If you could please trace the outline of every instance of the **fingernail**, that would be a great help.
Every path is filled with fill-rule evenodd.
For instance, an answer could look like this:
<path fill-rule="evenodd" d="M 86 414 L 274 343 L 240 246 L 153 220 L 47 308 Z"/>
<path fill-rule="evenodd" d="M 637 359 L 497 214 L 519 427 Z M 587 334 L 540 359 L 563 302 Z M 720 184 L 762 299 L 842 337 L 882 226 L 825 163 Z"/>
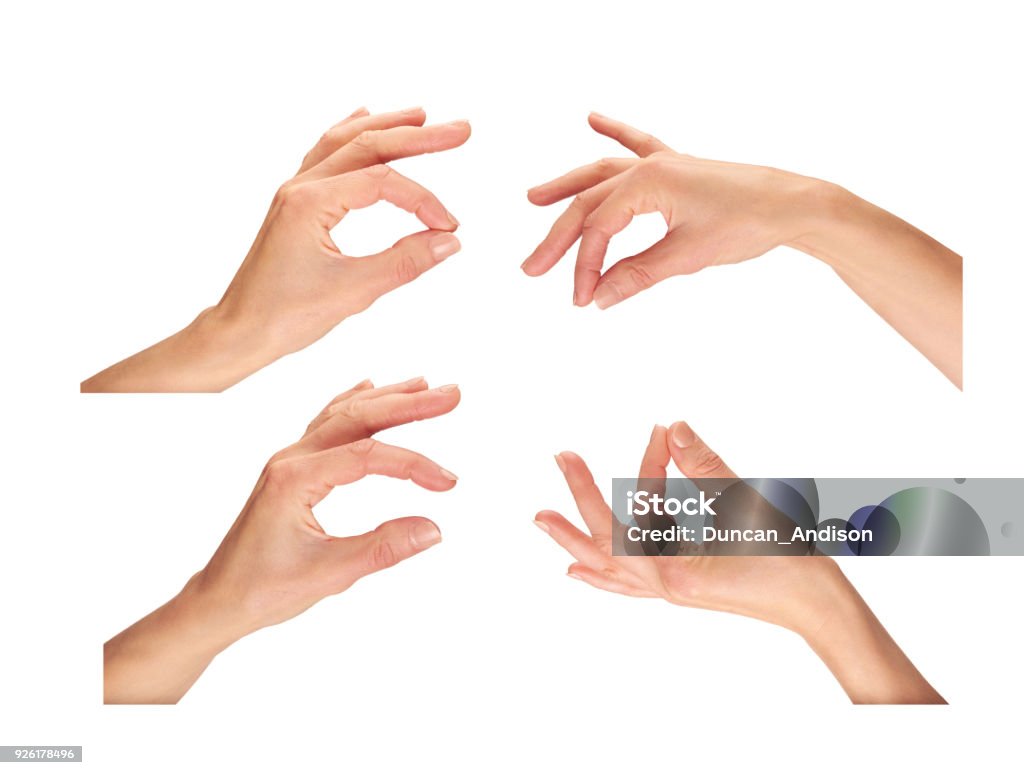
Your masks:
<path fill-rule="evenodd" d="M 671 436 L 673 443 L 680 448 L 685 448 L 691 445 L 695 439 L 695 434 L 686 422 L 679 422 L 674 425 L 672 429 Z"/>
<path fill-rule="evenodd" d="M 555 461 L 562 473 L 566 473 L 566 463 L 562 457 L 561 453 L 554 455 Z"/>
<path fill-rule="evenodd" d="M 421 383 L 421 382 L 425 382 L 425 377 L 421 376 L 419 376 L 412 378 L 408 379 L 405 383 L 405 385 L 410 386 Z"/>
<path fill-rule="evenodd" d="M 422 106 L 415 106 L 417 107 L 406 108 L 401 111 L 402 114 L 409 114 L 421 112 L 424 110 Z"/>
<path fill-rule="evenodd" d="M 578 580 L 583 580 L 581 576 L 571 571 L 567 573 L 567 577 Z"/>
<path fill-rule="evenodd" d="M 579 303 L 578 298 L 578 294 L 574 289 L 573 298 L 573 305 L 576 306 L 580 306 Z"/>
<path fill-rule="evenodd" d="M 441 534 L 436 525 L 428 521 L 423 521 L 417 523 L 412 532 L 411 539 L 416 549 L 424 549 L 441 542 Z"/>
<path fill-rule="evenodd" d="M 457 228 L 461 225 L 457 218 L 449 211 L 446 210 L 446 213 L 452 225 Z"/>
<path fill-rule="evenodd" d="M 366 387 L 372 387 L 372 381 L 368 378 L 361 381 L 355 385 L 350 389 L 355 390 L 360 389 Z"/>
<path fill-rule="evenodd" d="M 443 234 L 434 237 L 430 243 L 430 248 L 435 261 L 439 262 L 452 255 L 459 250 L 461 246 L 459 241 L 454 235 L 448 234 Z"/>
<path fill-rule="evenodd" d="M 458 481 L 458 477 L 453 473 L 443 468 L 439 468 L 440 472 L 443 476 L 451 481 Z"/>
<path fill-rule="evenodd" d="M 352 118 L 364 113 L 368 113 L 368 109 L 364 106 L 359 108 L 358 108 L 350 114 L 349 118 Z"/>
<path fill-rule="evenodd" d="M 550 534 L 550 527 L 538 519 L 534 519 L 534 524 L 539 528 L 546 533 Z"/>
<path fill-rule="evenodd" d="M 455 392 L 458 388 L 458 384 L 448 384 L 437 388 L 436 389 L 438 392 L 449 393 Z"/>
<path fill-rule="evenodd" d="M 619 302 L 623 298 L 619 289 L 613 281 L 605 281 L 597 287 L 594 296 L 594 300 L 597 307 L 602 310 Z"/>
<path fill-rule="evenodd" d="M 460 119 L 456 120 L 450 121 L 445 124 L 447 126 L 457 126 L 462 127 L 460 126 L 468 125 L 469 121 L 465 119 Z"/>

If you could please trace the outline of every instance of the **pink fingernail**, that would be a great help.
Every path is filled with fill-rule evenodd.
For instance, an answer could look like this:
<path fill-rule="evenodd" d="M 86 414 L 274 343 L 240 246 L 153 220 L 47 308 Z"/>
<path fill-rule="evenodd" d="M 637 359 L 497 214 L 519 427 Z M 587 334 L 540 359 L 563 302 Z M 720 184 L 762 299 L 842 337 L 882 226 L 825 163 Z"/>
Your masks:
<path fill-rule="evenodd" d="M 567 576 L 573 579 L 579 580 L 581 581 L 583 580 L 581 576 L 571 571 L 567 573 Z"/>
<path fill-rule="evenodd" d="M 544 523 L 535 518 L 534 523 L 539 528 L 546 533 L 550 534 L 550 527 Z"/>
<path fill-rule="evenodd" d="M 674 444 L 680 448 L 685 448 L 693 444 L 695 437 L 694 433 L 687 423 L 683 422 L 679 422 L 673 426 L 671 436 Z"/>
<path fill-rule="evenodd" d="M 594 296 L 594 300 L 597 307 L 603 310 L 621 301 L 623 297 L 617 285 L 612 281 L 606 281 L 596 288 Z"/>
<path fill-rule="evenodd" d="M 439 262 L 456 253 L 461 247 L 459 240 L 453 234 L 443 234 L 434 237 L 430 243 L 430 248 L 435 261 Z"/>
<path fill-rule="evenodd" d="M 417 524 L 413 529 L 411 536 L 412 542 L 416 548 L 422 550 L 438 543 L 442 540 L 441 534 L 436 525 L 429 521 L 425 521 Z"/>
<path fill-rule="evenodd" d="M 443 468 L 439 468 L 440 473 L 447 479 L 451 481 L 458 481 L 458 477 L 453 473 Z"/>
<path fill-rule="evenodd" d="M 458 388 L 458 384 L 448 384 L 437 388 L 436 389 L 438 392 L 449 393 L 455 392 Z"/>
<path fill-rule="evenodd" d="M 556 463 L 563 474 L 566 472 L 566 464 L 560 452 L 559 454 L 553 455 Z"/>

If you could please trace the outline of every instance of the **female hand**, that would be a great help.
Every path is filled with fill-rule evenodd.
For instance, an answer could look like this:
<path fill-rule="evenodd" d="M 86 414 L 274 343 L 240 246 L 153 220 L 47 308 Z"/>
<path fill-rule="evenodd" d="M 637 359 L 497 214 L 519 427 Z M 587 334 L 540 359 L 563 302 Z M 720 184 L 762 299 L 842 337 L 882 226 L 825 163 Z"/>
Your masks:
<path fill-rule="evenodd" d="M 608 158 L 573 171 L 529 191 L 530 202 L 544 206 L 574 195 L 573 201 L 521 267 L 531 277 L 548 272 L 579 238 L 574 285 L 574 303 L 583 307 L 593 302 L 604 310 L 672 276 L 690 274 L 710 266 L 742 262 L 785 244 L 826 262 L 844 282 L 959 387 L 962 381 L 962 258 L 901 219 L 831 183 L 772 168 L 707 160 L 678 153 L 650 135 L 598 114 L 590 114 L 590 125 L 598 132 L 616 140 L 636 154 L 636 158 Z M 604 271 L 606 252 L 612 237 L 625 229 L 637 214 L 660 212 L 668 226 L 665 237 L 637 255 L 620 259 Z"/>
<path fill-rule="evenodd" d="M 555 456 L 590 534 L 583 532 L 555 511 L 540 511 L 534 522 L 577 560 L 569 568 L 569 575 L 602 590 L 638 597 L 660 597 L 673 604 L 741 614 L 782 626 L 802 635 L 825 663 L 855 703 L 939 703 L 944 702 L 890 637 L 832 559 L 822 555 L 802 557 L 784 556 L 747 557 L 706 555 L 686 556 L 613 556 L 611 534 L 614 517 L 583 459 L 570 451 Z M 735 475 L 686 423 L 677 423 L 669 429 L 656 425 L 641 464 L 639 479 L 664 480 L 670 458 L 682 474 L 693 479 L 734 479 Z"/>
<path fill-rule="evenodd" d="M 577 169 L 530 190 L 527 197 L 535 205 L 549 205 L 574 195 L 572 205 L 556 220 L 547 236 L 521 266 L 527 275 L 536 276 L 549 271 L 579 238 L 573 301 L 580 307 L 594 302 L 603 310 L 669 277 L 692 273 L 711 265 L 734 263 L 758 256 L 797 237 L 810 227 L 805 213 L 797 205 L 813 193 L 813 182 L 794 174 L 770 168 L 700 159 L 674 151 L 655 137 L 593 112 L 588 119 L 593 130 L 614 139 L 636 154 L 637 158 L 607 158 Z M 638 255 L 619 260 L 602 274 L 610 238 L 625 229 L 637 214 L 660 212 L 668 228 L 667 236 Z"/>
<path fill-rule="evenodd" d="M 461 249 L 453 233 L 459 223 L 430 191 L 387 166 L 392 160 L 459 147 L 470 137 L 470 126 L 465 120 L 424 127 L 425 112 L 418 108 L 399 112 L 371 115 L 363 108 L 327 131 L 305 158 L 297 174 L 279 188 L 254 243 L 220 302 L 202 313 L 187 329 L 83 382 L 82 391 L 203 391 L 224 389 L 284 355 L 306 347 L 348 317 L 366 309 L 380 296 L 410 281 Z M 416 215 L 426 229 L 398 240 L 393 247 L 372 256 L 352 257 L 332 241 L 330 231 L 351 211 L 385 200 Z"/>
<path fill-rule="evenodd" d="M 194 575 L 176 598 L 108 642 L 105 647 L 105 701 L 109 703 L 176 703 L 218 653 L 238 639 L 258 629 L 290 619 L 327 596 L 343 592 L 362 577 L 391 566 L 429 548 L 442 540 L 436 524 L 423 517 L 404 517 L 387 521 L 368 533 L 343 538 L 326 534 L 312 511 L 333 488 L 375 474 L 409 480 L 431 491 L 446 491 L 454 487 L 457 477 L 423 455 L 373 439 L 374 434 L 386 428 L 448 413 L 459 403 L 460 393 L 454 384 L 431 390 L 422 378 L 377 389 L 368 380 L 335 398 L 311 424 L 302 439 L 272 457 L 243 509 L 205 569 Z"/>

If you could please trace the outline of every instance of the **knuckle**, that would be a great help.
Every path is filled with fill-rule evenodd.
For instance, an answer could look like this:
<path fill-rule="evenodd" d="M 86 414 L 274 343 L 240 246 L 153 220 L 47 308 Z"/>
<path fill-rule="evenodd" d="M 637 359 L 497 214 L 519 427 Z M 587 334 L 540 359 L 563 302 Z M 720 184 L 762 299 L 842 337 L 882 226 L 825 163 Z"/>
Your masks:
<path fill-rule="evenodd" d="M 384 164 L 375 164 L 364 169 L 363 172 L 366 176 L 383 179 L 387 177 L 393 173 L 393 170 L 388 166 Z"/>
<path fill-rule="evenodd" d="M 398 553 L 390 540 L 384 538 L 376 542 L 371 553 L 371 561 L 374 567 L 379 569 L 392 567 L 397 564 L 400 558 Z"/>
<path fill-rule="evenodd" d="M 265 467 L 263 476 L 265 484 L 269 489 L 274 490 L 279 489 L 288 485 L 294 480 L 294 465 L 287 459 L 272 458 L 270 462 Z"/>
<path fill-rule="evenodd" d="M 601 159 L 597 163 L 597 171 L 605 175 L 611 174 L 613 172 L 617 169 L 617 162 L 614 158 L 606 157 Z"/>
<path fill-rule="evenodd" d="M 365 438 L 354 441 L 347 445 L 348 450 L 354 455 L 358 457 L 364 458 L 368 457 L 378 444 L 373 438 Z"/>
<path fill-rule="evenodd" d="M 719 455 L 707 447 L 704 447 L 698 451 L 694 464 L 695 472 L 699 475 L 709 475 L 717 472 L 722 468 L 723 462 Z"/>
<path fill-rule="evenodd" d="M 395 282 L 400 285 L 408 283 L 415 279 L 420 273 L 418 264 L 415 257 L 411 252 L 405 251 L 398 258 L 394 264 L 393 272 Z"/>
<path fill-rule="evenodd" d="M 586 191 L 578 194 L 574 197 L 570 207 L 577 212 L 587 212 L 590 208 L 590 198 Z"/>
<path fill-rule="evenodd" d="M 289 182 L 282 185 L 278 190 L 275 196 L 275 202 L 280 209 L 289 211 L 306 207 L 309 203 L 312 192 L 311 187 L 299 184 Z"/>
<path fill-rule="evenodd" d="M 655 284 L 656 280 L 648 268 L 641 264 L 637 263 L 633 263 L 628 266 L 627 270 L 629 279 L 632 285 L 641 291 L 649 288 Z"/>

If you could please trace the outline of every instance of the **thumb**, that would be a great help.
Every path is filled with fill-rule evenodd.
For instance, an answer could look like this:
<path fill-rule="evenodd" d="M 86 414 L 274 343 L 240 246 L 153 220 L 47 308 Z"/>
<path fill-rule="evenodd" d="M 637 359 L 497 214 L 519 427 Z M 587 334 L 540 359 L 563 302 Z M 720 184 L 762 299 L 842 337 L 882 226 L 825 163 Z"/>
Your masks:
<path fill-rule="evenodd" d="M 621 260 L 607 270 L 596 286 L 594 293 L 594 302 L 599 309 L 605 309 L 647 289 L 679 272 L 673 270 L 671 256 L 678 251 L 678 247 L 671 245 L 667 238 L 661 240 L 639 254 Z"/>
<path fill-rule="evenodd" d="M 441 541 L 441 534 L 437 526 L 429 519 L 422 517 L 404 517 L 386 522 L 366 534 L 336 540 L 338 550 L 336 559 L 345 567 L 349 583 L 353 583 L 362 577 L 393 566 L 425 550 Z"/>
<path fill-rule="evenodd" d="M 455 235 L 445 231 L 431 230 L 410 235 L 400 240 L 391 248 L 377 254 L 358 259 L 358 265 L 365 271 L 365 284 L 377 296 L 382 295 L 417 278 L 422 274 L 461 249 L 461 244 Z"/>
<path fill-rule="evenodd" d="M 668 440 L 669 451 L 675 464 L 684 475 L 691 479 L 736 478 L 735 474 L 722 460 L 685 422 L 678 422 L 669 427 Z"/>

